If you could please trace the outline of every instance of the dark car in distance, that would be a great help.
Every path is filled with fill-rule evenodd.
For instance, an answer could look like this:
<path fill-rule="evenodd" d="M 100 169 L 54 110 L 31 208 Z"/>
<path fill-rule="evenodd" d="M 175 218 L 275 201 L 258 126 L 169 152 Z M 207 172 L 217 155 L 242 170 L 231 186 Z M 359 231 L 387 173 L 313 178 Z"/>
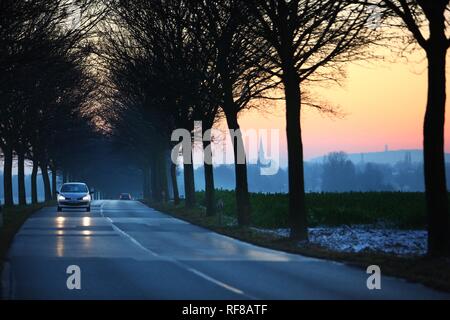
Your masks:
<path fill-rule="evenodd" d="M 119 197 L 120 200 L 132 200 L 132 198 L 130 194 L 128 193 L 121 193 Z"/>

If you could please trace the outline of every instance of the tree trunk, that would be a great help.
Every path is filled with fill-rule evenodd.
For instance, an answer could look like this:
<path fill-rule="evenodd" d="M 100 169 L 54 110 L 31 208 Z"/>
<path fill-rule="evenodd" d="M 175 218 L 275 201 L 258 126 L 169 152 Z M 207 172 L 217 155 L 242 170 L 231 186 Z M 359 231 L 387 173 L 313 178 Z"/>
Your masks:
<path fill-rule="evenodd" d="M 17 151 L 18 159 L 18 188 L 19 204 L 22 205 L 26 205 L 26 199 L 25 180 L 25 174 L 24 169 L 25 161 L 24 154 L 22 150 Z"/>
<path fill-rule="evenodd" d="M 45 201 L 50 201 L 52 196 L 51 195 L 51 190 L 49 177 L 48 172 L 48 165 L 45 163 L 41 163 L 40 165 L 42 177 L 44 185 L 45 199 Z"/>
<path fill-rule="evenodd" d="M 234 154 L 235 178 L 236 185 L 235 189 L 236 201 L 237 217 L 239 226 L 246 226 L 250 225 L 251 219 L 251 210 L 249 194 L 248 190 L 247 171 L 246 159 L 242 135 L 240 134 L 236 134 L 232 141 Z M 230 131 L 232 130 L 236 133 L 240 128 L 237 119 L 237 113 L 229 108 L 226 114 L 227 124 Z"/>
<path fill-rule="evenodd" d="M 196 202 L 195 195 L 195 188 L 194 173 L 194 169 L 192 161 L 192 153 L 191 156 L 191 162 L 190 164 L 186 163 L 183 164 L 184 170 L 184 178 L 185 200 L 185 206 L 188 208 L 192 208 L 194 207 Z"/>
<path fill-rule="evenodd" d="M 31 176 L 31 192 L 32 202 L 33 204 L 37 204 L 38 203 L 37 186 L 37 181 L 38 165 L 38 161 L 33 159 L 33 166 Z"/>
<path fill-rule="evenodd" d="M 3 176 L 4 182 L 3 180 L 4 186 L 4 205 L 6 206 L 10 206 L 14 205 L 13 197 L 12 180 L 12 174 L 13 156 L 12 149 L 6 148 L 3 149 L 4 157 L 4 165 Z"/>
<path fill-rule="evenodd" d="M 289 194 L 289 218 L 291 230 L 290 237 L 297 240 L 308 240 L 307 222 L 307 218 L 305 202 L 304 179 L 303 156 L 303 147 L 302 143 L 300 113 L 301 109 L 300 82 L 297 74 L 294 68 L 290 68 L 290 70 L 284 70 L 284 81 L 286 104 L 286 128 L 288 156 Z"/>
<path fill-rule="evenodd" d="M 177 181 L 177 165 L 173 163 L 171 163 L 171 165 L 170 169 L 172 185 L 174 198 L 174 204 L 177 205 L 180 203 L 179 193 Z"/>
<path fill-rule="evenodd" d="M 150 169 L 146 166 L 145 165 L 142 169 L 143 175 L 143 198 L 145 199 L 149 199 L 151 198 L 150 185 Z"/>
<path fill-rule="evenodd" d="M 64 170 L 63 168 L 62 175 L 63 179 L 63 183 L 67 183 L 68 181 L 68 174 L 67 170 Z"/>
<path fill-rule="evenodd" d="M 161 191 L 161 199 L 163 202 L 167 202 L 169 198 L 168 187 L 168 179 L 167 158 L 167 154 L 165 151 L 161 151 L 160 155 L 159 156 L 160 160 L 159 161 L 159 171 L 160 173 L 159 177 L 160 181 L 159 183 Z"/>
<path fill-rule="evenodd" d="M 162 197 L 162 187 L 161 180 L 162 182 L 161 173 L 162 175 L 161 169 L 160 158 L 157 154 L 152 160 L 151 169 L 151 187 L 152 201 L 159 203 L 163 200 Z"/>
<path fill-rule="evenodd" d="M 216 214 L 215 199 L 215 190 L 214 181 L 213 168 L 212 161 L 204 161 L 205 188 L 205 193 L 206 213 L 208 216 L 212 216 Z M 203 141 L 204 153 L 208 152 L 209 148 L 207 148 L 211 145 L 211 141 Z M 212 153 L 210 149 L 208 156 L 205 153 L 204 158 L 212 160 Z"/>
<path fill-rule="evenodd" d="M 152 202 L 153 201 L 157 203 L 168 200 L 168 189 L 167 172 L 165 152 L 159 151 L 151 161 L 151 173 L 150 177 Z"/>
<path fill-rule="evenodd" d="M 146 199 L 148 195 L 148 180 L 147 171 L 145 167 L 142 170 L 142 189 L 143 199 Z"/>
<path fill-rule="evenodd" d="M 57 192 L 57 170 L 55 165 L 53 165 L 51 166 L 52 178 L 51 182 L 52 196 L 52 200 L 56 200 L 57 195 L 56 190 Z"/>
<path fill-rule="evenodd" d="M 444 21 L 442 18 L 439 23 L 434 22 L 430 24 L 430 37 L 429 46 L 427 51 L 428 67 L 428 93 L 424 124 L 424 170 L 428 225 L 428 254 L 431 256 L 450 256 L 450 222 L 446 181 L 444 151 L 444 133 L 446 90 L 446 56 L 447 48 L 444 30 Z"/>
<path fill-rule="evenodd" d="M 153 158 L 152 157 L 151 162 L 150 178 L 151 192 L 151 197 L 153 202 L 160 202 L 158 188 L 158 179 L 157 174 L 158 176 L 157 167 L 157 159 Z"/>
<path fill-rule="evenodd" d="M 164 150 L 162 154 L 161 155 L 162 159 L 161 160 L 162 172 L 164 173 L 162 176 L 163 180 L 162 181 L 162 185 L 164 193 L 164 200 L 165 202 L 169 202 L 170 195 L 169 190 L 169 180 L 170 168 L 166 167 L 169 162 L 169 158 L 170 160 L 169 154 L 167 150 Z"/>
<path fill-rule="evenodd" d="M 242 136 L 238 134 L 232 139 L 234 155 L 235 179 L 235 190 L 236 202 L 237 218 L 239 226 L 246 226 L 251 224 L 251 212 L 250 199 L 248 190 L 247 171 L 245 152 L 243 145 L 243 141 Z M 231 42 L 231 37 L 224 40 L 219 51 L 218 63 L 218 67 L 222 80 L 224 99 L 223 105 L 222 107 L 226 117 L 228 129 L 236 131 L 240 129 L 237 119 L 238 109 L 235 103 L 233 93 L 233 87 L 228 66 L 227 58 L 229 55 L 229 47 L 225 44 Z M 238 149 L 243 148 L 238 153 Z M 240 157 L 242 161 L 238 161 Z"/>

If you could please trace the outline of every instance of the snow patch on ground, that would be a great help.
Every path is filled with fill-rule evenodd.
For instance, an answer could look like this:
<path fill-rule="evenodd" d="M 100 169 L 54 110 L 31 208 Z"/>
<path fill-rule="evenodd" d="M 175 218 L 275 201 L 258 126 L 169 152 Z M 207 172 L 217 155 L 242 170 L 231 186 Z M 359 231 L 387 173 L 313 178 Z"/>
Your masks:
<path fill-rule="evenodd" d="M 343 252 L 355 252 L 372 251 L 381 252 L 399 255 L 422 255 L 426 253 L 427 241 L 427 232 L 424 230 L 402 230 L 390 228 L 381 228 L 377 226 L 363 225 L 355 225 L 353 226 L 325 227 L 319 227 L 309 228 L 309 235 L 310 243 L 316 244 L 332 250 Z M 258 231 L 266 233 L 274 234 L 281 237 L 289 237 L 289 229 L 255 229 Z"/>

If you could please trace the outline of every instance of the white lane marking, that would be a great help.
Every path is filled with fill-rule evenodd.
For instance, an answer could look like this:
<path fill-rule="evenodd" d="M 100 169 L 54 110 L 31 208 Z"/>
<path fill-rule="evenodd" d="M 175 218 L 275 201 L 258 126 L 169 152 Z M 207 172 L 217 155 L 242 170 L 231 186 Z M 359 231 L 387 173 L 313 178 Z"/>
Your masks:
<path fill-rule="evenodd" d="M 225 289 L 240 295 L 242 295 L 249 299 L 253 300 L 257 300 L 257 298 L 245 293 L 241 290 L 211 277 L 198 270 L 186 265 L 175 259 L 160 255 L 143 246 L 142 244 L 130 235 L 115 225 L 114 224 L 112 218 L 104 216 L 103 207 L 105 203 L 104 201 L 100 207 L 100 213 L 102 217 L 106 219 L 110 222 L 113 229 L 128 239 L 137 246 L 149 254 L 153 256 L 169 262 L 173 263 L 181 268 L 198 276 Z"/>
<path fill-rule="evenodd" d="M 214 283 L 218 285 L 235 293 L 246 296 L 252 299 L 257 299 L 254 297 L 252 297 L 246 294 L 242 291 L 236 288 L 226 284 L 211 277 L 195 269 L 191 268 L 188 267 L 187 270 L 201 277 L 206 280 Z"/>

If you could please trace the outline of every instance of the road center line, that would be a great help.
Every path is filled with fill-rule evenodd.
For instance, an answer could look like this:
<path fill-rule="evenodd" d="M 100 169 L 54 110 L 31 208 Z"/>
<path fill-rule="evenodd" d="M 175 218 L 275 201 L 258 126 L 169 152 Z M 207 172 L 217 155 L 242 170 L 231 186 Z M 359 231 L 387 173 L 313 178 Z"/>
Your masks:
<path fill-rule="evenodd" d="M 106 203 L 104 201 L 100 206 L 100 213 L 102 217 L 106 219 L 110 222 L 113 229 L 129 240 L 134 244 L 149 254 L 160 259 L 165 261 L 170 262 L 185 270 L 198 276 L 227 290 L 237 294 L 242 295 L 249 299 L 253 300 L 257 300 L 257 298 L 247 294 L 243 292 L 243 291 L 225 283 L 211 277 L 198 270 L 186 265 L 175 259 L 160 255 L 152 251 L 144 246 L 138 241 L 133 237 L 115 225 L 110 217 L 105 217 L 103 207 Z"/>

